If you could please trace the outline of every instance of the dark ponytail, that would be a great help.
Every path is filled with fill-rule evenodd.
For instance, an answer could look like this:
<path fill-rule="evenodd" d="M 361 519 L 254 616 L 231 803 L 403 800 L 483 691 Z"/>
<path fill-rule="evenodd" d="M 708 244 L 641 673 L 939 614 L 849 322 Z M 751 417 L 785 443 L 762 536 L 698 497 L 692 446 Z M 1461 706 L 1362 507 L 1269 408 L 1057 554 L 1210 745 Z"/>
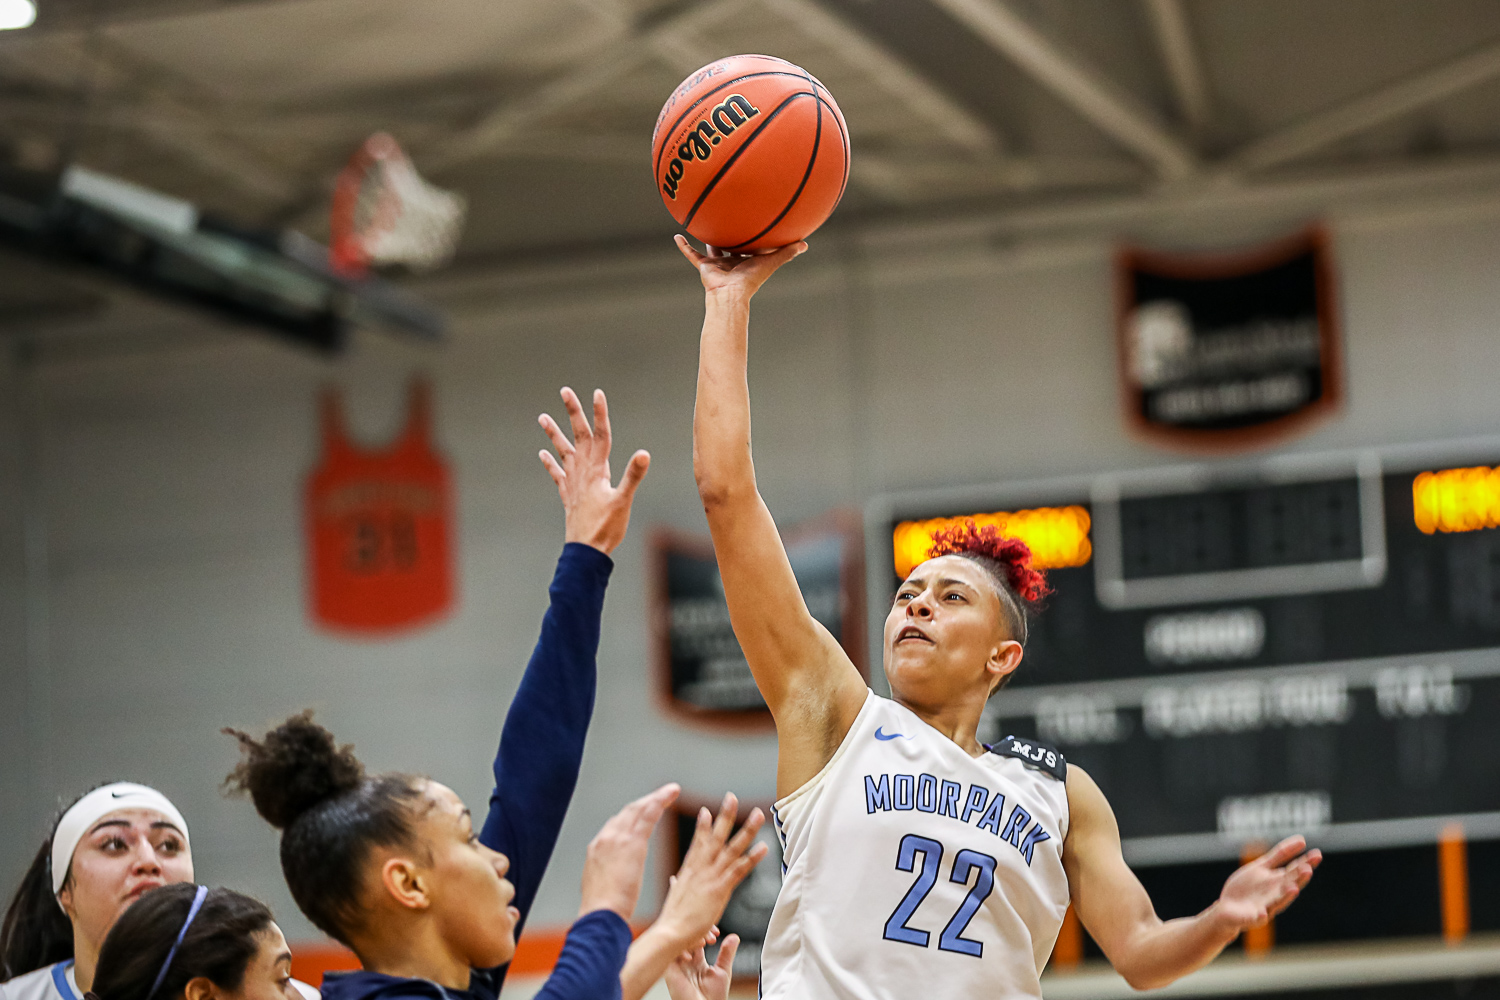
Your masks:
<path fill-rule="evenodd" d="M 50 856 L 53 838 L 48 835 L 28 868 L 6 911 L 0 931 L 0 982 L 73 957 L 74 948 L 72 927 L 52 891 Z"/>
<path fill-rule="evenodd" d="M 187 918 L 199 887 L 190 883 L 179 883 L 148 891 L 118 918 L 103 942 L 90 996 L 91 1000 L 170 1000 L 182 996 L 189 980 L 204 976 L 226 993 L 239 992 L 247 969 L 260 946 L 259 936 L 272 925 L 272 912 L 260 901 L 222 887 L 208 890 L 154 994 L 152 989 Z"/>
<path fill-rule="evenodd" d="M 311 709 L 288 719 L 259 741 L 242 732 L 226 728 L 224 732 L 237 738 L 244 756 L 225 782 L 227 788 L 249 794 L 259 814 L 282 832 L 280 855 L 285 880 L 300 909 L 324 934 L 350 945 L 350 932 L 359 927 L 364 866 L 375 846 L 404 847 L 413 844 L 412 810 L 422 793 L 419 780 L 403 774 L 368 777 L 349 744 L 339 747 L 330 732 L 313 721 Z"/>

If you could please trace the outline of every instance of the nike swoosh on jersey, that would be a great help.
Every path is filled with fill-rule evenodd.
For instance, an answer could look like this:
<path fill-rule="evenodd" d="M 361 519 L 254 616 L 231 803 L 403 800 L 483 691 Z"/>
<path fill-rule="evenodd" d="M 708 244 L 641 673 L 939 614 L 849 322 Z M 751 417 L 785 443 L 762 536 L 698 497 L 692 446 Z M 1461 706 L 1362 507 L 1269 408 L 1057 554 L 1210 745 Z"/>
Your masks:
<path fill-rule="evenodd" d="M 888 741 L 896 739 L 911 739 L 914 737 L 898 733 L 888 734 L 883 734 L 883 727 L 878 726 L 874 735 L 877 740 L 884 741 Z"/>

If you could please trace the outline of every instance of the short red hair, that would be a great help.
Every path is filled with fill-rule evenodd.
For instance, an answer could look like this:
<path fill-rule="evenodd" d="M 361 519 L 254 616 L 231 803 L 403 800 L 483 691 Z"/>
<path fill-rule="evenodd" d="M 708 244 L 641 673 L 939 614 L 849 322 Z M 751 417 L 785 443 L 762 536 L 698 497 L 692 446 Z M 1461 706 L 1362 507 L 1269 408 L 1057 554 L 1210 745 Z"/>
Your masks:
<path fill-rule="evenodd" d="M 954 555 L 976 557 L 996 563 L 1004 574 L 1004 582 L 1015 597 L 1032 605 L 1052 592 L 1042 571 L 1032 567 L 1032 554 L 1027 544 L 1018 538 L 1002 536 L 994 525 L 979 526 L 970 518 L 958 524 L 935 533 L 927 558 Z"/>

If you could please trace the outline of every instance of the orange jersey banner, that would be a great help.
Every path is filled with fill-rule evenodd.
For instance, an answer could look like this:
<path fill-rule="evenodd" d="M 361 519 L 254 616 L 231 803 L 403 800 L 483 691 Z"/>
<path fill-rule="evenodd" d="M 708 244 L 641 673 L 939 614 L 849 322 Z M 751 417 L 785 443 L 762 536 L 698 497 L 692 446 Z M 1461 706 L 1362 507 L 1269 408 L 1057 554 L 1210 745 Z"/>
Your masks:
<path fill-rule="evenodd" d="M 411 387 L 406 427 L 390 447 L 380 450 L 362 450 L 347 438 L 338 390 L 326 389 L 321 399 L 322 458 L 306 482 L 305 506 L 311 615 L 317 623 L 333 630 L 382 636 L 421 626 L 447 615 L 455 601 L 451 538 L 453 517 L 452 479 L 447 464 L 432 445 L 430 388 L 418 379 Z"/>

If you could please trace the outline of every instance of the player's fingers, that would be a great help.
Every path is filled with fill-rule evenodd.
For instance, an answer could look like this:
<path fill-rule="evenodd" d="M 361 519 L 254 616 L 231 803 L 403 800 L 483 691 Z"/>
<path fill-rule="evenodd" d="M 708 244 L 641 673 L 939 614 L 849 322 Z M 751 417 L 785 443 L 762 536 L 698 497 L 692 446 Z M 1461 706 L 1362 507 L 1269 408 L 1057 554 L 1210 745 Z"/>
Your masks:
<path fill-rule="evenodd" d="M 1294 835 L 1285 839 L 1256 861 L 1267 867 L 1276 868 L 1284 865 L 1301 854 L 1306 848 L 1306 839 L 1300 835 Z"/>
<path fill-rule="evenodd" d="M 754 840 L 764 822 L 764 815 L 757 807 L 750 815 L 740 829 L 728 843 L 726 847 L 727 853 L 733 857 L 737 857 L 745 852 Z"/>
<path fill-rule="evenodd" d="M 593 434 L 578 397 L 570 387 L 563 387 L 560 392 L 570 420 L 575 442 L 580 446 L 592 440 Z"/>
<path fill-rule="evenodd" d="M 633 454 L 621 479 L 619 490 L 628 502 L 632 497 L 649 470 L 651 458 L 649 453 L 644 450 L 639 450 Z"/>
<path fill-rule="evenodd" d="M 594 432 L 605 454 L 608 454 L 611 435 L 607 401 L 605 394 L 602 389 L 595 389 L 593 396 Z"/>
<path fill-rule="evenodd" d="M 548 473 L 558 487 L 560 491 L 564 488 L 566 480 L 566 474 L 551 452 L 544 449 L 539 451 L 539 456 Z"/>
<path fill-rule="evenodd" d="M 1323 852 L 1319 849 L 1312 849 L 1305 854 L 1304 858 L 1306 862 L 1311 868 L 1316 869 L 1320 864 L 1323 858 Z"/>
<path fill-rule="evenodd" d="M 559 455 L 565 458 L 574 452 L 574 447 L 552 417 L 548 414 L 544 413 L 538 416 L 538 422 L 557 450 Z"/>
<path fill-rule="evenodd" d="M 737 816 L 738 799 L 732 792 L 726 792 L 721 804 L 720 810 L 714 821 L 713 830 L 716 839 L 722 843 L 727 840 L 734 827 Z"/>
<path fill-rule="evenodd" d="M 740 938 L 738 934 L 730 934 L 724 938 L 714 965 L 723 972 L 727 974 L 732 970 L 734 958 L 740 943 Z"/>
<path fill-rule="evenodd" d="M 664 811 L 680 795 L 680 786 L 675 783 L 668 783 L 638 800 L 640 807 L 635 816 L 635 823 L 638 830 L 644 829 L 646 831 L 653 829 Z"/>
<path fill-rule="evenodd" d="M 688 261 L 696 267 L 704 261 L 705 257 L 696 250 L 684 236 L 679 234 L 674 236 L 674 240 L 680 251 Z"/>

